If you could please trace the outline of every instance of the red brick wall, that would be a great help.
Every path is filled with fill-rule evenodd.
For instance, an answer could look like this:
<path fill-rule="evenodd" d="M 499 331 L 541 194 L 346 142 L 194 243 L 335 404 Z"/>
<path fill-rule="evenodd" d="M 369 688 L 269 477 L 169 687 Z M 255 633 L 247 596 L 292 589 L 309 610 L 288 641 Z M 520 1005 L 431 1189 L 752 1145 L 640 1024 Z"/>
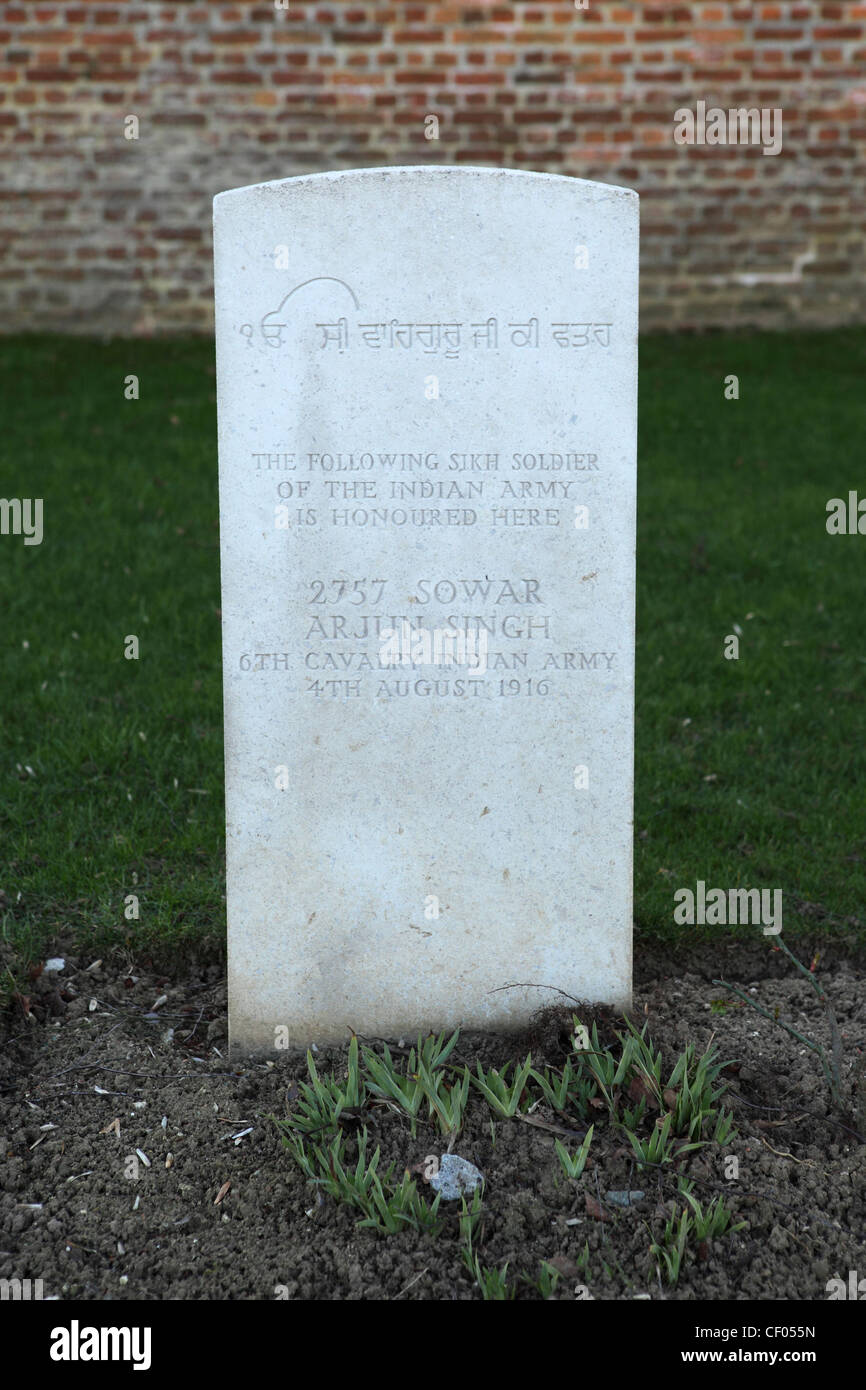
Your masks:
<path fill-rule="evenodd" d="M 207 329 L 211 321 L 210 198 L 221 189 L 302 172 L 397 163 L 490 164 L 563 173 L 632 186 L 642 197 L 642 327 L 829 325 L 866 320 L 866 3 L 627 0 L 591 0 L 583 12 L 567 0 L 504 0 L 500 3 L 333 3 L 293 0 L 286 14 L 263 0 L 158 3 L 153 0 L 88 0 L 66 3 L 0 2 L 0 128 L 3 196 L 0 208 L 2 330 L 152 332 Z M 710 106 L 782 108 L 783 152 L 765 157 L 759 146 L 676 145 L 673 112 L 701 100 Z M 124 139 L 124 116 L 139 117 L 140 139 Z M 439 116 L 440 140 L 425 139 L 425 116 Z"/>

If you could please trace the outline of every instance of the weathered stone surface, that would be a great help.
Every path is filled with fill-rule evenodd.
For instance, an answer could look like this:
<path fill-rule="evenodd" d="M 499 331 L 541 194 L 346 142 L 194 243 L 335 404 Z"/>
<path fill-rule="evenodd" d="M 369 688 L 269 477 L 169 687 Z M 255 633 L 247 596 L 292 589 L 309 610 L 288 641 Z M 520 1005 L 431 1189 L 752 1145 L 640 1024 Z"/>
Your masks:
<path fill-rule="evenodd" d="M 214 200 L 226 747 L 230 1024 L 232 1045 L 255 1050 L 346 1037 L 348 1028 L 379 1036 L 450 1026 L 513 1028 L 560 992 L 623 1005 L 630 996 L 638 199 L 628 190 L 554 176 L 500 170 L 422 167 L 314 175 L 224 192 Z"/>

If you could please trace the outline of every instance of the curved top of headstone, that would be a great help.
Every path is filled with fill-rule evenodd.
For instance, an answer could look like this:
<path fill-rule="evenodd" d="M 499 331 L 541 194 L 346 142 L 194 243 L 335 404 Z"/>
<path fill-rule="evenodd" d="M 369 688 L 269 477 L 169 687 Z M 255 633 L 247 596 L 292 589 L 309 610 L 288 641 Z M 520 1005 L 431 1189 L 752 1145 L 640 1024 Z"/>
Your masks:
<path fill-rule="evenodd" d="M 606 196 L 639 200 L 637 191 L 621 186 L 554 173 L 485 166 L 421 165 L 398 165 L 319 172 L 295 175 L 280 179 L 245 185 L 223 191 L 215 195 L 214 202 L 266 190 L 278 190 L 292 185 L 375 179 L 388 181 L 409 176 L 435 180 L 448 179 L 465 181 L 478 178 L 489 181 L 512 180 L 562 184 Z"/>

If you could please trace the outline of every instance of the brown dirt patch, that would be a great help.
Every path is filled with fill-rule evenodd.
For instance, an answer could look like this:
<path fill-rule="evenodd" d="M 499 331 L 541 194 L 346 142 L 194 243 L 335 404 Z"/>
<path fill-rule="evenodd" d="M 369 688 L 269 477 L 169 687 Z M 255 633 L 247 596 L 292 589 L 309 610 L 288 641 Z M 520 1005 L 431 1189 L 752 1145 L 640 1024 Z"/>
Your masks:
<path fill-rule="evenodd" d="M 46 1295 L 69 1299 L 273 1300 L 281 1286 L 289 1298 L 463 1300 L 481 1297 L 460 1261 L 455 1215 L 436 1239 L 408 1232 L 388 1239 L 356 1228 L 357 1212 L 317 1199 L 286 1154 L 270 1115 L 285 1113 L 287 1090 L 306 1070 L 303 1056 L 277 1053 L 273 1063 L 232 1064 L 226 1053 L 225 986 L 220 962 L 188 961 L 170 971 L 117 954 L 95 970 L 69 953 L 64 973 L 32 981 L 29 1020 L 18 1003 L 8 1016 L 0 1073 L 0 1150 L 6 1158 L 0 1209 L 0 1278 L 43 1278 Z M 667 963 L 659 950 L 640 950 L 634 1019 L 644 1021 L 669 1064 L 689 1040 L 704 1048 L 713 1033 L 724 1057 L 741 1059 L 729 1094 L 740 1135 L 727 1152 L 739 1157 L 739 1179 L 726 1181 L 720 1156 L 695 1155 L 686 1165 L 702 1199 L 720 1191 L 748 1229 L 713 1243 L 702 1259 L 691 1258 L 676 1288 L 660 1287 L 649 1254 L 651 1235 L 662 1227 L 673 1184 L 640 1174 L 615 1130 L 598 1125 L 590 1165 L 578 1187 L 562 1178 L 550 1135 L 518 1121 L 495 1121 L 478 1097 L 454 1149 L 483 1170 L 486 1180 L 481 1262 L 537 1276 L 541 1260 L 556 1259 L 565 1272 L 555 1296 L 572 1300 L 580 1283 L 597 1299 L 824 1299 L 827 1280 L 866 1268 L 866 1147 L 831 1114 L 816 1058 L 779 1028 L 743 1007 L 714 1013 L 712 975 L 729 977 L 806 1034 L 824 1039 L 824 1016 L 807 982 L 769 953 L 720 945 Z M 866 997 L 862 962 L 839 955 L 822 964 L 821 977 L 838 1015 L 845 1051 L 844 1091 L 853 1117 L 857 1109 L 856 1072 L 866 1049 Z M 523 1056 L 531 1044 L 536 1061 L 556 1061 L 563 1034 L 555 1011 L 521 1039 L 467 1033 L 460 1038 L 459 1058 L 489 1064 Z M 421 1129 L 415 1141 L 398 1117 L 384 1116 L 373 1133 L 384 1159 L 406 1167 L 443 1148 L 435 1131 Z M 608 1189 L 642 1189 L 646 1196 L 629 1211 L 604 1207 Z M 344 1050 L 319 1051 L 320 1069 L 343 1064 Z M 125 1175 L 136 1149 L 147 1155 L 135 1179 Z M 586 1194 L 603 1203 L 604 1222 L 587 1211 Z M 538 1298 L 537 1292 L 518 1282 L 518 1298 Z M 232 1186 L 218 1206 L 214 1199 L 227 1180 Z M 590 1255 L 584 1273 L 578 1263 L 587 1243 Z M 117 1117 L 121 1134 L 104 1130 Z"/>

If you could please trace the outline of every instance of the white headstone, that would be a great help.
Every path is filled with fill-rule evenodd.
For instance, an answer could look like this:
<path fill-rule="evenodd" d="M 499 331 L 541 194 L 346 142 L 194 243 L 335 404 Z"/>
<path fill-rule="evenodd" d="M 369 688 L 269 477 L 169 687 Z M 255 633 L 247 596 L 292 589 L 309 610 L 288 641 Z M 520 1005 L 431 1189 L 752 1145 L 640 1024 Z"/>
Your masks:
<path fill-rule="evenodd" d="M 392 1036 L 455 1026 L 510 1029 L 565 994 L 625 1007 L 631 991 L 634 591 L 636 460 L 638 197 L 631 190 L 558 176 L 484 168 L 396 167 L 297 177 L 221 193 L 214 203 L 227 820 L 230 1043 L 253 1050 L 365 1035 Z"/>

